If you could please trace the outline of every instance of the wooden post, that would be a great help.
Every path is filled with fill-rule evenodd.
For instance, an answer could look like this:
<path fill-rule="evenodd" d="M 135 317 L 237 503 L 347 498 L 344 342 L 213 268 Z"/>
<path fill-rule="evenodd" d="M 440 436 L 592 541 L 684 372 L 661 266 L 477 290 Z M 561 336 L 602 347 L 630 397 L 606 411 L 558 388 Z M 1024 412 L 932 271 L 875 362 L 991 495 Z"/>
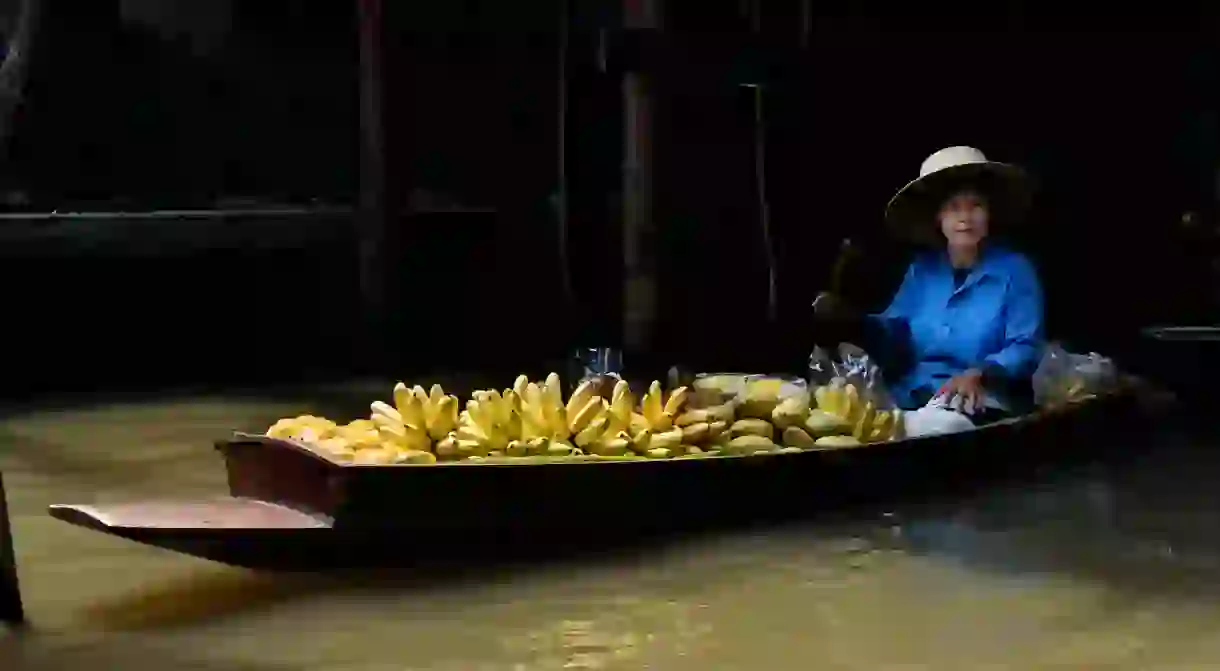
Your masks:
<path fill-rule="evenodd" d="M 2 473 L 0 475 L 0 621 L 11 624 L 20 624 L 24 622 L 24 612 L 19 587 L 10 521 L 4 489 Z"/>
<path fill-rule="evenodd" d="M 360 146 L 360 207 L 357 221 L 359 258 L 360 286 L 372 345 L 369 360 L 376 361 L 381 351 L 387 312 L 386 300 L 387 228 L 390 222 L 390 208 L 386 194 L 386 170 L 384 120 L 382 35 L 383 31 L 383 0 L 358 0 L 359 28 Z"/>
<path fill-rule="evenodd" d="M 622 83 L 624 124 L 623 196 L 623 269 L 624 275 L 623 322 L 625 351 L 651 359 L 657 317 L 658 283 L 655 259 L 656 234 L 654 216 L 654 158 L 653 153 L 655 98 L 654 63 L 624 73 Z M 661 27 L 661 0 L 623 0 L 623 24 L 626 29 L 655 30 Z"/>

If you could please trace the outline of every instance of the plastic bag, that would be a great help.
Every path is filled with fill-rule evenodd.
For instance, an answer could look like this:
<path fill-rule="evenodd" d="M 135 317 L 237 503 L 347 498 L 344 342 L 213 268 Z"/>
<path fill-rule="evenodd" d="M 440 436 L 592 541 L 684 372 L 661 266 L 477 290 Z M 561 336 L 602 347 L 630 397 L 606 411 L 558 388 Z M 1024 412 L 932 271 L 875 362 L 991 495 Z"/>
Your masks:
<path fill-rule="evenodd" d="M 745 380 L 736 399 L 738 406 L 738 415 L 743 418 L 770 419 L 775 408 L 784 401 L 794 397 L 801 397 L 806 406 L 811 399 L 805 379 L 774 375 L 750 375 Z"/>
<path fill-rule="evenodd" d="M 836 359 L 820 347 L 815 348 L 810 357 L 809 368 L 809 382 L 813 387 L 828 386 L 843 387 L 849 384 L 854 386 L 863 401 L 870 402 L 879 410 L 895 408 L 895 403 L 884 382 L 881 369 L 863 349 L 849 343 L 844 343 L 839 346 Z"/>
<path fill-rule="evenodd" d="M 1042 406 L 1072 402 L 1112 391 L 1117 387 L 1119 380 L 1117 368 L 1110 359 L 1094 352 L 1085 355 L 1070 353 L 1055 342 L 1047 346 L 1038 367 L 1032 377 L 1035 404 Z"/>
<path fill-rule="evenodd" d="M 742 373 L 704 373 L 696 376 L 691 385 L 694 393 L 688 403 L 691 407 L 702 408 L 717 406 L 738 398 L 743 392 L 750 375 Z"/>
<path fill-rule="evenodd" d="M 581 380 L 604 376 L 621 379 L 623 364 L 622 352 L 613 348 L 581 348 L 576 350 L 574 358 L 581 371 Z"/>
<path fill-rule="evenodd" d="M 571 358 L 571 373 L 567 378 L 575 380 L 569 392 L 590 379 L 598 382 L 595 388 L 597 394 L 607 399 L 611 396 L 615 384 L 622 379 L 623 359 L 621 351 L 611 348 L 577 348 Z"/>

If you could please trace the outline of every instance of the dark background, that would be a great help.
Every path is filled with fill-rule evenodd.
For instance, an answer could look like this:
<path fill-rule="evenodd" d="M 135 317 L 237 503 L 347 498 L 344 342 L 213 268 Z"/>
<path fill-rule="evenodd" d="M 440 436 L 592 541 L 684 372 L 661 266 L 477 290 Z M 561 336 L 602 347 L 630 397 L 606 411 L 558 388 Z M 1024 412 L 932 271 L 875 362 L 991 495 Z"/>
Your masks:
<path fill-rule="evenodd" d="M 360 153 L 356 3 L 293 0 L 140 2 L 44 0 L 24 98 L 4 150 L 0 179 L 10 215 L 0 223 L 0 272 L 9 336 L 6 394 L 21 396 L 44 390 L 256 382 L 376 373 L 408 376 L 448 369 L 541 370 L 576 344 L 618 343 L 622 293 L 619 205 L 623 107 L 613 53 L 603 71 L 600 32 L 620 20 L 614 3 L 574 2 L 566 57 L 570 299 L 562 292 L 554 195 L 559 185 L 559 2 L 386 3 L 384 116 L 393 271 L 387 278 L 393 319 L 378 326 L 390 352 L 373 357 L 361 312 L 356 248 Z M 993 158 L 1027 165 L 1042 181 L 1038 224 L 1022 242 L 1042 268 L 1052 334 L 1077 349 L 1109 352 L 1138 367 L 1137 329 L 1152 324 L 1213 322 L 1218 130 L 1216 10 L 1182 2 L 1155 19 L 1127 10 L 1007 3 L 984 14 L 977 3 L 923 3 L 903 15 L 874 2 L 820 3 L 809 13 L 796 1 L 765 0 L 759 9 L 735 0 L 666 2 L 665 35 L 674 48 L 657 69 L 656 214 L 662 285 L 658 353 L 700 367 L 799 368 L 809 350 L 805 307 L 828 280 L 840 239 L 850 236 L 863 253 L 849 271 L 848 294 L 863 305 L 884 303 L 910 253 L 880 235 L 883 205 L 933 150 L 952 144 L 976 145 Z M 743 82 L 764 83 L 768 182 L 779 269 L 780 321 L 766 322 L 767 275 L 755 186 L 753 92 Z M 254 206 L 313 207 L 313 213 L 169 218 L 47 219 L 43 214 Z M 1192 230 L 1179 225 L 1188 210 L 1200 213 Z"/>

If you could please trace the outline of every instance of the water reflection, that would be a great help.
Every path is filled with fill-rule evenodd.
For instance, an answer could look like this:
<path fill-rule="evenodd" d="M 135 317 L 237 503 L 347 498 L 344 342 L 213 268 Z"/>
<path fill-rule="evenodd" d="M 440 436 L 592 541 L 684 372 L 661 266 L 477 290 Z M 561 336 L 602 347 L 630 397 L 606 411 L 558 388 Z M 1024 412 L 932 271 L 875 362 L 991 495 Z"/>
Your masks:
<path fill-rule="evenodd" d="M 1220 502 L 1209 486 L 1220 471 L 1210 450 L 1167 438 L 1141 454 L 935 500 L 890 500 L 776 527 L 690 538 L 659 545 L 502 568 L 495 547 L 476 550 L 454 571 L 368 573 L 356 576 L 286 576 L 249 573 L 107 538 L 52 521 L 42 511 L 49 502 L 206 495 L 223 490 L 223 474 L 209 442 L 230 428 L 260 428 L 281 415 L 318 407 L 297 398 L 210 397 L 86 406 L 56 413 L 22 413 L 0 423 L 0 461 L 9 489 L 27 606 L 37 626 L 32 634 L 0 636 L 0 668 L 399 669 L 462 670 L 623 669 L 1022 669 L 1219 669 L 1220 643 L 1212 634 L 1220 624 L 1220 552 L 1213 534 Z"/>

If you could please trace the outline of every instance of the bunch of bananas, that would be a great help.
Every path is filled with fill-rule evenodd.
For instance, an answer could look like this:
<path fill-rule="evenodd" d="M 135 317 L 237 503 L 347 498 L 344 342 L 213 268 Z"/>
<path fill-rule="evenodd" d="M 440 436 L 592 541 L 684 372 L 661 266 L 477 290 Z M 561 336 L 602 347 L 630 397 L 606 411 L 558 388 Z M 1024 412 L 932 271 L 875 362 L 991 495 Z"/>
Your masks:
<path fill-rule="evenodd" d="M 394 406 L 378 400 L 370 404 L 371 414 L 368 419 L 358 419 L 342 426 L 328 419 L 307 415 L 277 421 L 266 433 L 267 437 L 293 440 L 336 461 L 369 464 L 418 463 L 434 463 L 437 457 L 432 451 L 433 441 L 448 434 L 457 423 L 457 398 L 446 393 L 436 384 L 427 392 L 420 385 L 409 389 L 401 381 L 393 389 Z"/>
<path fill-rule="evenodd" d="M 817 388 L 814 395 L 819 409 L 837 418 L 850 427 L 850 435 L 861 443 L 879 442 L 903 439 L 903 426 L 902 411 L 898 409 L 888 410 L 878 410 L 873 402 L 862 399 L 856 386 L 836 379 L 830 384 Z"/>
<path fill-rule="evenodd" d="M 437 444 L 437 455 L 444 459 L 545 456 L 557 457 L 591 455 L 606 457 L 640 457 L 663 458 L 687 451 L 679 450 L 687 433 L 673 422 L 689 394 L 685 387 L 674 390 L 664 402 L 660 383 L 654 381 L 636 411 L 633 396 L 627 382 L 616 382 L 609 402 L 598 394 L 598 381 L 583 381 L 565 402 L 560 377 L 552 372 L 542 384 L 533 383 L 524 375 L 519 376 L 511 389 L 478 391 L 459 417 L 458 429 Z"/>
<path fill-rule="evenodd" d="M 571 456 L 578 452 L 570 441 L 572 435 L 600 406 L 600 399 L 592 399 L 587 390 L 592 388 L 592 382 L 582 385 L 565 405 L 562 396 L 562 385 L 558 375 L 552 372 L 541 385 L 530 381 L 526 375 L 518 376 L 512 389 L 476 391 L 459 416 L 456 429 L 437 444 L 437 455 L 444 459 L 462 459 L 476 457 Z"/>
<path fill-rule="evenodd" d="M 815 389 L 812 400 L 803 390 L 788 390 L 786 398 L 775 380 L 760 380 L 747 386 L 737 413 L 738 418 L 720 438 L 718 448 L 724 454 L 750 454 L 840 448 L 902 438 L 902 419 L 900 410 L 878 411 L 871 402 L 864 402 L 855 386 L 841 381 Z"/>
<path fill-rule="evenodd" d="M 458 399 L 434 384 L 430 390 L 398 383 L 393 390 L 393 404 L 375 400 L 370 406 L 371 416 L 342 425 L 310 414 L 278 421 L 266 432 L 269 437 L 296 441 L 338 462 L 372 464 L 414 463 L 425 464 L 446 461 L 571 457 L 641 459 L 789 452 L 847 446 L 902 438 L 901 411 L 880 411 L 862 399 L 855 386 L 838 382 L 816 389 L 812 399 L 802 386 L 772 379 L 754 380 L 736 397 L 726 401 L 723 396 L 694 400 L 688 387 L 678 387 L 667 394 L 656 380 L 637 402 L 627 382 L 617 381 L 608 400 L 599 393 L 599 380 L 583 381 L 565 402 L 560 377 L 552 372 L 541 384 L 519 375 L 510 389 L 476 391 L 460 412 Z M 717 404 L 704 407 L 687 407 L 701 400 Z"/>

